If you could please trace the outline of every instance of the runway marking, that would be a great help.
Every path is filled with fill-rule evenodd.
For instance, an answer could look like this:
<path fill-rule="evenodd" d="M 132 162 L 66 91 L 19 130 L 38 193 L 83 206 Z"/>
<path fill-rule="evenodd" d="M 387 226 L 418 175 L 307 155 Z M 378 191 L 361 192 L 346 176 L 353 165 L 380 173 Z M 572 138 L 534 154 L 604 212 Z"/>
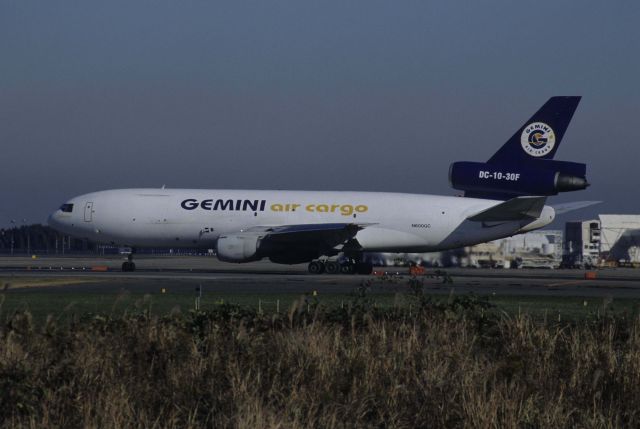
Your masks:
<path fill-rule="evenodd" d="M 99 279 L 83 278 L 84 279 L 76 278 L 40 278 L 36 279 L 31 277 L 16 277 L 12 279 L 5 277 L 1 284 L 2 286 L 2 291 L 13 289 L 38 288 L 41 287 L 54 287 L 76 285 L 86 284 L 99 282 Z"/>
<path fill-rule="evenodd" d="M 555 283 L 547 284 L 547 287 L 553 287 L 570 285 L 583 283 L 587 281 L 588 280 L 581 279 L 583 280 L 576 280 L 560 282 Z"/>

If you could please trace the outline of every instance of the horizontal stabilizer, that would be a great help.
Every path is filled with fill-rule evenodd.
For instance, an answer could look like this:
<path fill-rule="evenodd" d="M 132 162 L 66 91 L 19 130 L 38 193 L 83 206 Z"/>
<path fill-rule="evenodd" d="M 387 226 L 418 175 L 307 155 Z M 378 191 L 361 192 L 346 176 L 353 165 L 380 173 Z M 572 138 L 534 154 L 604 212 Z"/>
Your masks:
<path fill-rule="evenodd" d="M 545 205 L 546 197 L 533 197 L 525 196 L 511 199 L 502 203 L 484 210 L 474 215 L 467 218 L 468 220 L 482 222 L 495 222 L 514 221 L 528 219 L 535 219 L 539 217 Z"/>
<path fill-rule="evenodd" d="M 556 204 L 552 205 L 557 215 L 588 207 L 594 205 L 602 203 L 602 201 L 580 201 L 576 202 L 572 202 L 568 203 Z"/>

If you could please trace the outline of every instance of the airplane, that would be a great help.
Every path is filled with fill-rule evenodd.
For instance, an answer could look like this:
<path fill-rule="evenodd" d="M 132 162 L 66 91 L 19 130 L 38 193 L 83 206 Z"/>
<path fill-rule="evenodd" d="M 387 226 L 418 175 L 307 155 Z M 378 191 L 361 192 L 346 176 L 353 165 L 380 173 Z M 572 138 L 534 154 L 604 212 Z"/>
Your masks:
<path fill-rule="evenodd" d="M 487 162 L 455 162 L 450 166 L 449 179 L 453 188 L 464 192 L 464 196 L 442 196 L 403 193 L 359 192 L 190 189 L 120 189 L 89 193 L 70 199 L 49 216 L 49 225 L 60 232 L 95 242 L 133 248 L 155 247 L 215 249 L 218 259 L 225 262 L 242 263 L 265 259 L 280 264 L 308 263 L 309 273 L 347 273 L 370 274 L 374 266 L 363 258 L 364 252 L 432 252 L 473 245 L 542 228 L 554 220 L 556 213 L 582 208 L 595 202 L 583 202 L 554 207 L 545 204 L 547 197 L 588 188 L 585 164 L 552 160 L 582 97 L 572 96 L 551 97 Z M 122 271 L 135 271 L 133 252 L 122 265 Z"/>

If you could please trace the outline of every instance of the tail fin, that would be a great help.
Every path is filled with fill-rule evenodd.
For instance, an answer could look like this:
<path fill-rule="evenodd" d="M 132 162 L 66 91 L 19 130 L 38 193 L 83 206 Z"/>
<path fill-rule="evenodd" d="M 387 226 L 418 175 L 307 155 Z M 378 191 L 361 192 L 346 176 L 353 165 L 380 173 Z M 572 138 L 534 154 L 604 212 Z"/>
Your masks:
<path fill-rule="evenodd" d="M 552 160 L 559 146 L 581 98 L 577 96 L 551 97 L 486 163 L 469 162 L 465 161 L 455 162 L 451 165 L 449 176 L 453 188 L 465 191 L 465 197 L 506 200 L 521 196 L 547 196 L 556 195 L 561 192 L 567 192 L 585 189 L 589 184 L 586 178 L 586 164 Z"/>
<path fill-rule="evenodd" d="M 567 128 L 580 101 L 581 96 L 556 96 L 549 99 L 488 161 L 488 163 L 503 163 L 526 162 L 533 159 L 553 159 Z"/>

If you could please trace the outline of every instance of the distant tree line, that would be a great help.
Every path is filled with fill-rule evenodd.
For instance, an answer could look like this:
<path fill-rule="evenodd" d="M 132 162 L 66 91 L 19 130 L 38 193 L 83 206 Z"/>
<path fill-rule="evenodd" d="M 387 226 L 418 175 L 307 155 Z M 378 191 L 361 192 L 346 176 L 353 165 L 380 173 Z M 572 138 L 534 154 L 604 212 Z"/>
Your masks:
<path fill-rule="evenodd" d="M 96 251 L 96 245 L 85 239 L 77 239 L 60 233 L 47 226 L 39 224 L 34 224 L 4 229 L 0 229 L 0 253 L 5 254 L 16 254 L 37 253 L 57 254 L 79 252 L 87 252 Z"/>
<path fill-rule="evenodd" d="M 12 228 L 0 229 L 0 254 L 5 255 L 49 254 L 53 255 L 58 254 L 88 253 L 109 254 L 116 254 L 122 251 L 126 252 L 131 249 L 112 245 L 97 244 L 85 239 L 74 238 L 56 231 L 48 226 L 39 224 L 28 225 L 18 226 Z M 208 249 L 196 248 L 182 248 L 178 249 L 162 248 L 144 248 L 136 249 L 136 253 L 167 255 L 200 255 L 209 254 Z"/>

